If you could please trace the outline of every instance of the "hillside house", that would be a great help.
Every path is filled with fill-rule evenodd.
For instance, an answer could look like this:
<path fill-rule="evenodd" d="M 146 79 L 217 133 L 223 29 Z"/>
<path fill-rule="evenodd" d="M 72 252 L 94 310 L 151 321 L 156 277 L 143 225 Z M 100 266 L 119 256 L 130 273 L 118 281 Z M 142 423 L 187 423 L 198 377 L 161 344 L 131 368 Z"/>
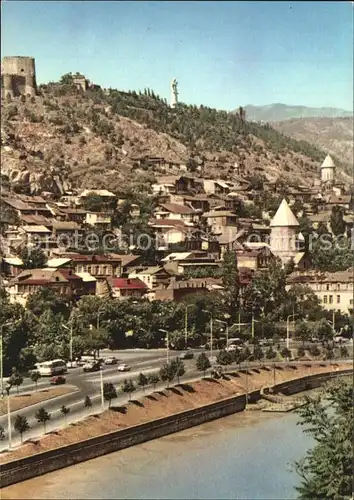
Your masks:
<path fill-rule="evenodd" d="M 137 278 L 108 278 L 108 283 L 111 289 L 112 297 L 122 300 L 123 299 L 135 298 L 138 299 L 143 298 L 148 291 L 148 287 L 144 282 Z"/>
<path fill-rule="evenodd" d="M 77 300 L 83 295 L 87 294 L 83 280 L 70 269 L 48 269 L 34 269 L 22 271 L 19 275 L 9 282 L 7 289 L 11 302 L 17 302 L 25 306 L 29 295 L 44 287 L 49 288 L 59 294 L 66 296 L 68 299 Z"/>
<path fill-rule="evenodd" d="M 102 229 L 109 229 L 111 226 L 111 213 L 107 212 L 95 212 L 87 210 L 86 213 L 85 222 L 90 225 L 98 227 Z"/>
<path fill-rule="evenodd" d="M 129 274 L 129 278 L 139 278 L 147 286 L 150 291 L 155 289 L 158 287 L 165 288 L 169 283 L 171 278 L 171 274 L 164 269 L 164 267 L 156 266 L 149 266 L 151 267 L 138 268 L 133 271 Z"/>
<path fill-rule="evenodd" d="M 238 266 L 256 271 L 263 270 L 267 270 L 271 264 L 275 262 L 276 258 L 270 249 L 268 245 L 258 247 L 248 247 L 244 244 L 244 250 L 236 250 Z"/>
<path fill-rule="evenodd" d="M 185 205 L 172 203 L 163 203 L 158 206 L 155 210 L 154 214 L 156 219 L 164 219 L 181 220 L 187 224 L 193 224 L 198 222 L 201 214 L 200 211 L 194 209 Z"/>
<path fill-rule="evenodd" d="M 185 224 L 183 220 L 179 219 L 176 220 L 172 219 L 154 219 L 149 222 L 149 225 L 154 229 L 157 246 L 158 250 L 166 250 L 172 245 L 184 242 L 189 231 L 190 227 Z"/>
<path fill-rule="evenodd" d="M 215 234 L 223 234 L 227 233 L 227 228 L 232 227 L 237 227 L 237 215 L 231 211 L 225 210 L 212 210 L 214 211 L 207 212 L 202 215 L 202 219 L 204 219 L 212 232 Z"/>
<path fill-rule="evenodd" d="M 169 270 L 173 271 L 178 274 L 183 274 L 186 269 L 195 269 L 209 267 L 216 269 L 220 268 L 219 267 L 219 263 L 215 262 L 215 258 L 204 251 L 195 251 L 191 252 L 174 252 L 161 259 L 161 262 L 163 262 Z"/>
<path fill-rule="evenodd" d="M 183 280 L 177 281 L 176 279 L 172 279 L 169 285 L 165 288 L 157 289 L 155 292 L 155 300 L 172 301 L 178 302 L 184 300 L 187 296 L 198 293 L 208 293 L 210 290 L 210 285 L 208 285 L 208 279 L 197 279 Z"/>

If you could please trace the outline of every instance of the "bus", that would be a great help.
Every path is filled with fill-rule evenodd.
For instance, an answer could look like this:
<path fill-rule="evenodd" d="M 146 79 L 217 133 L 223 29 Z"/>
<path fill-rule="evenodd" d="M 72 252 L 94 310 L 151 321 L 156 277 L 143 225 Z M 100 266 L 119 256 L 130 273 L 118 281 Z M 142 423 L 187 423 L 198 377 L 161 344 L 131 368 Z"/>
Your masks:
<path fill-rule="evenodd" d="M 67 365 L 65 361 L 60 359 L 56 359 L 54 360 L 48 361 L 36 364 L 36 368 L 37 370 L 41 376 L 50 376 L 67 373 Z"/>

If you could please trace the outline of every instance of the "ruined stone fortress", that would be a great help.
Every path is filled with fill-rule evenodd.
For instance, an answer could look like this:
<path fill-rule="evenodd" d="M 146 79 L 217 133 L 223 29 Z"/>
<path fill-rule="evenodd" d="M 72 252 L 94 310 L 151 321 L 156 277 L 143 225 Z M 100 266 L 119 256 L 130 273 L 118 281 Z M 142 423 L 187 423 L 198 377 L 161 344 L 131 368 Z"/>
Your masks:
<path fill-rule="evenodd" d="M 3 98 L 8 96 L 13 97 L 24 95 L 35 96 L 37 93 L 35 66 L 35 59 L 31 57 L 17 56 L 11 56 L 2 58 L 1 73 L 1 92 Z"/>

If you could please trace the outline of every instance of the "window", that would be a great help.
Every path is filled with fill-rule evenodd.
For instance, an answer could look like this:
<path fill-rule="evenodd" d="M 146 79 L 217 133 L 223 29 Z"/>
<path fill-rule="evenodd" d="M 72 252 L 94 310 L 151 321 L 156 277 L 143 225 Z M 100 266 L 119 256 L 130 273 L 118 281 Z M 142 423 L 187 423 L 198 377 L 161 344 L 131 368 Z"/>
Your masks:
<path fill-rule="evenodd" d="M 333 302 L 333 295 L 329 295 L 329 304 L 332 304 Z"/>
<path fill-rule="evenodd" d="M 328 283 L 326 286 L 326 287 L 327 292 L 330 288 L 330 286 Z"/>
<path fill-rule="evenodd" d="M 353 299 L 350 299 L 350 305 L 353 305 Z"/>
<path fill-rule="evenodd" d="M 340 290 L 340 284 L 338 282 L 337 286 L 337 290 Z"/>
<path fill-rule="evenodd" d="M 323 303 L 327 304 L 327 295 L 324 295 L 323 299 Z"/>
<path fill-rule="evenodd" d="M 340 303 L 340 295 L 337 295 L 337 303 Z"/>

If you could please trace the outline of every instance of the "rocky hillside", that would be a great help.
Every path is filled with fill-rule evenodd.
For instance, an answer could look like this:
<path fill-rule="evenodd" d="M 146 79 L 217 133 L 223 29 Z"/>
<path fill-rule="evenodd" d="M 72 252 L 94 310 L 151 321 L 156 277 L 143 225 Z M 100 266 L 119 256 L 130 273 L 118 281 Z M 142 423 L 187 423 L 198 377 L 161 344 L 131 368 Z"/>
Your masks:
<path fill-rule="evenodd" d="M 342 161 L 349 164 L 353 164 L 353 157 L 354 153 L 353 146 L 353 117 L 345 118 L 311 118 L 295 119 L 272 123 L 272 126 L 277 130 L 289 136 L 298 140 L 306 140 L 317 147 L 331 154 L 335 155 Z"/>
<path fill-rule="evenodd" d="M 293 183 L 310 184 L 318 177 L 318 168 L 326 153 L 306 142 L 290 139 L 267 125 L 263 126 L 243 121 L 236 115 L 203 107 L 179 105 L 174 110 L 151 91 L 123 93 L 115 90 L 105 91 L 98 89 L 90 90 L 84 93 L 69 85 L 49 84 L 40 87 L 40 95 L 35 98 L 18 98 L 1 102 L 2 122 L 1 135 L 2 177 L 9 180 L 14 188 L 26 192 L 39 193 L 46 190 L 59 194 L 73 188 L 107 188 L 118 193 L 132 186 L 144 188 L 153 182 L 156 176 L 163 173 L 174 174 L 180 172 L 180 164 L 185 164 L 190 172 L 199 171 L 205 176 L 233 179 L 238 174 L 247 179 L 262 176 L 274 181 L 280 177 Z M 157 165 L 151 161 L 151 157 L 161 157 L 169 166 Z"/>
<path fill-rule="evenodd" d="M 331 118 L 344 117 L 352 117 L 353 113 L 342 109 L 325 107 L 318 108 L 302 106 L 292 106 L 284 104 L 276 103 L 271 105 L 260 106 L 248 105 L 245 107 L 246 111 L 246 115 L 249 120 L 268 122 L 272 122 L 300 118 L 320 118 L 327 117 Z"/>

